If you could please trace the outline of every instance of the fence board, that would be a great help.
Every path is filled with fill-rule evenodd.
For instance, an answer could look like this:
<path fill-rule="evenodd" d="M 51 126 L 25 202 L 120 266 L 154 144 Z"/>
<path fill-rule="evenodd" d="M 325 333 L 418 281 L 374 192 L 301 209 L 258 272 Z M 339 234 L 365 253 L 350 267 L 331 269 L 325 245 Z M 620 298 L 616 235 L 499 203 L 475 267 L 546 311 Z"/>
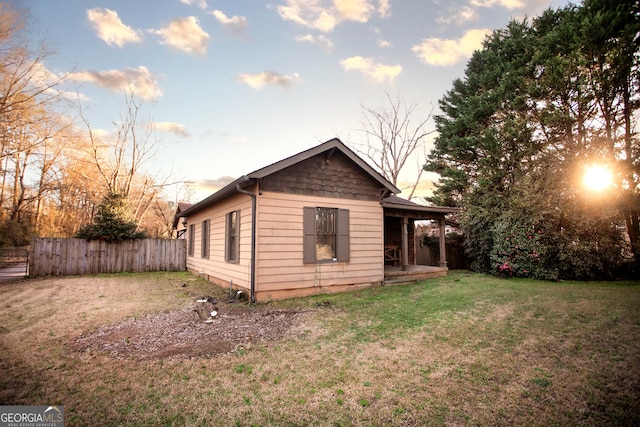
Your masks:
<path fill-rule="evenodd" d="M 416 264 L 421 265 L 425 265 L 438 266 L 440 257 L 439 252 L 439 248 L 437 244 L 431 245 L 420 245 L 418 240 L 416 240 Z M 465 257 L 464 249 L 461 245 L 448 243 L 446 245 L 446 253 L 447 265 L 449 269 L 463 269 L 468 268 L 468 263 Z"/>
<path fill-rule="evenodd" d="M 29 275 L 34 276 L 50 276 L 128 272 L 163 271 L 186 271 L 186 240 L 182 239 L 171 240 L 165 239 L 145 239 L 128 241 L 116 243 L 107 243 L 103 241 L 89 241 L 77 239 L 34 238 L 31 242 L 29 262 Z"/>

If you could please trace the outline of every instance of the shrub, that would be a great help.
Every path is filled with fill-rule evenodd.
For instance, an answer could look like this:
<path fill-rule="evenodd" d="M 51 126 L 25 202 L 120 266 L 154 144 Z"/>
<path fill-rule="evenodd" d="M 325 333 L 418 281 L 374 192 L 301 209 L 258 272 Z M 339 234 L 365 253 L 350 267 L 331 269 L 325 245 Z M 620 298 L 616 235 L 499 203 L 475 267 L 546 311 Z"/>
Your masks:
<path fill-rule="evenodd" d="M 130 220 L 127 211 L 127 206 L 125 197 L 121 194 L 109 193 L 104 197 L 97 210 L 93 223 L 85 225 L 76 233 L 76 237 L 88 240 L 102 240 L 112 242 L 145 238 L 146 234 L 140 231 L 137 231 L 138 225 L 135 221 Z"/>
<path fill-rule="evenodd" d="M 546 232 L 539 222 L 529 223 L 520 219 L 509 218 L 497 222 L 492 230 L 494 244 L 490 255 L 494 274 L 507 277 L 513 276 L 518 277 L 527 277 L 548 280 L 558 280 L 558 269 L 549 262 L 549 252 L 546 240 Z"/>
<path fill-rule="evenodd" d="M 572 280 L 599 280 L 612 279 L 620 275 L 623 262 L 627 257 L 623 239 L 618 229 L 606 221 L 586 216 L 574 215 L 571 221 L 565 217 L 559 227 L 557 219 L 541 217 L 535 220 L 530 214 L 522 213 L 516 215 L 508 211 L 494 224 L 491 230 L 493 246 L 490 252 L 492 267 L 490 272 L 499 276 L 532 278 L 547 280 L 567 279 Z"/>
<path fill-rule="evenodd" d="M 557 260 L 560 278 L 583 280 L 597 280 L 614 279 L 622 274 L 622 268 L 625 260 L 631 257 L 629 250 L 624 244 L 624 240 L 620 231 L 613 225 L 601 220 L 593 219 L 584 224 L 570 224 L 563 228 L 563 233 L 557 235 L 554 243 L 557 249 Z"/>

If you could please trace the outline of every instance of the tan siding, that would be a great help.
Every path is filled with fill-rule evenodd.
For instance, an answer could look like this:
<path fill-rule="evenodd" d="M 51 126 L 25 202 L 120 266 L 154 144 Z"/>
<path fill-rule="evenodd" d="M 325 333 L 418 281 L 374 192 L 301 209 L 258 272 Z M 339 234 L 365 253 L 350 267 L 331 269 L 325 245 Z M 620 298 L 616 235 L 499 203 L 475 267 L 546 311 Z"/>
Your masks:
<path fill-rule="evenodd" d="M 307 268 L 280 274 L 271 274 L 269 282 L 260 281 L 259 291 L 266 291 L 320 287 L 326 288 L 332 286 L 347 285 L 370 284 L 379 282 L 383 279 L 377 279 L 369 275 L 370 272 L 378 268 L 378 263 L 372 264 L 361 264 L 354 266 L 350 265 L 342 269 L 320 269 L 313 271 L 309 268 Z M 296 286 L 283 286 L 294 282 Z M 279 271 L 285 271 L 281 267 Z"/>
<path fill-rule="evenodd" d="M 383 210 L 378 202 L 339 199 L 266 192 L 258 197 L 258 211 L 259 229 L 257 237 L 258 255 L 256 289 L 259 301 L 261 292 L 265 295 L 275 295 L 272 291 L 282 291 L 298 289 L 307 289 L 304 294 L 315 293 L 313 288 L 325 292 L 331 287 L 356 286 L 382 282 L 384 276 L 383 257 Z M 303 206 L 316 206 L 349 209 L 350 217 L 350 263 L 333 263 L 303 264 Z M 278 293 L 279 298 L 287 294 Z"/>
<path fill-rule="evenodd" d="M 248 289 L 250 284 L 251 226 L 251 198 L 246 195 L 236 195 L 220 202 L 210 208 L 195 214 L 188 218 L 188 224 L 195 224 L 194 257 L 187 257 L 187 268 L 191 271 L 209 278 L 227 282 L 233 280 L 234 285 Z M 236 210 L 240 210 L 240 258 L 238 263 L 231 263 L 225 262 L 225 228 L 226 214 Z M 210 254 L 209 259 L 201 259 L 201 222 L 206 219 L 210 219 Z"/>
<path fill-rule="evenodd" d="M 273 249 L 280 249 L 284 238 L 290 241 L 295 241 L 297 240 L 299 244 L 302 244 L 302 240 L 301 230 L 274 230 L 278 232 L 273 233 L 269 233 L 269 231 L 274 232 L 273 228 L 272 230 L 265 230 L 267 235 L 260 235 L 260 247 L 263 247 L 268 250 L 269 247 Z"/>

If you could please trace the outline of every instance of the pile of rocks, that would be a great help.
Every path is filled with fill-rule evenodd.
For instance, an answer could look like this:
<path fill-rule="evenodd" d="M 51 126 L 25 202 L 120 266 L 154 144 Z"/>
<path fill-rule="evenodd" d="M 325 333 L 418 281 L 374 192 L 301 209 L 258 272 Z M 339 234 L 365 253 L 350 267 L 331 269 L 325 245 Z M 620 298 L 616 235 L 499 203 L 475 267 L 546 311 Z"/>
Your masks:
<path fill-rule="evenodd" d="M 218 313 L 218 308 L 217 306 L 218 302 L 214 299 L 210 297 L 199 299 L 196 302 L 196 306 L 194 310 L 198 315 L 200 319 L 206 323 L 212 323 L 214 319 Z"/>

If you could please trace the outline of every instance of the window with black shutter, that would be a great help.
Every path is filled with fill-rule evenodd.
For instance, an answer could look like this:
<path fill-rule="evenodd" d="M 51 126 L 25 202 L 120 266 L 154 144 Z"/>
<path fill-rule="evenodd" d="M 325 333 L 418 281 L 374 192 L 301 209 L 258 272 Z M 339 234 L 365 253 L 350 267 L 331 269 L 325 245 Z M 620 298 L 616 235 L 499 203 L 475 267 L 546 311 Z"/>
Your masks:
<path fill-rule="evenodd" d="M 349 241 L 349 210 L 343 209 L 323 207 L 305 207 L 303 213 L 303 231 L 304 229 L 303 257 L 304 263 L 331 262 L 348 262 L 350 258 Z"/>

